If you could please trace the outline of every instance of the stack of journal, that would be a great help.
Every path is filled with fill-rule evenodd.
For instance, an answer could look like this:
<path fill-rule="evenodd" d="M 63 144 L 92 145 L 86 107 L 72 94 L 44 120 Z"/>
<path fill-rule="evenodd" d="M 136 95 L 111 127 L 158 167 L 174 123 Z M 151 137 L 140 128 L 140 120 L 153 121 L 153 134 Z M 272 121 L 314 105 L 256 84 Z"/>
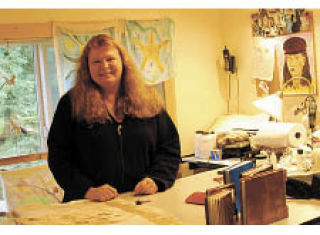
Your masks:
<path fill-rule="evenodd" d="M 234 210 L 235 212 L 234 205 L 234 184 L 229 184 L 225 185 L 219 187 L 207 190 L 206 193 L 205 203 L 206 223 L 208 225 L 232 225 L 234 220 Z"/>
<path fill-rule="evenodd" d="M 241 196 L 242 218 L 242 224 L 255 225 L 269 224 L 281 219 L 288 217 L 288 209 L 286 205 L 286 171 L 283 169 L 273 169 L 275 170 L 270 170 L 250 176 L 245 176 L 240 179 L 240 192 Z"/>

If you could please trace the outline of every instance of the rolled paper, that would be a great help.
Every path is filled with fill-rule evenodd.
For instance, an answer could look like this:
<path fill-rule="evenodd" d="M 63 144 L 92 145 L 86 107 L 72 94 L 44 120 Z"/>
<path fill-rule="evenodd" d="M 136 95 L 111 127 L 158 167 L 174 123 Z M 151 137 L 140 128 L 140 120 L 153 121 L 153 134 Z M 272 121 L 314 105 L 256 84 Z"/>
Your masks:
<path fill-rule="evenodd" d="M 261 146 L 273 148 L 290 147 L 294 147 L 296 148 L 305 143 L 307 139 L 307 132 L 304 126 L 298 123 L 268 122 L 269 123 L 264 123 L 259 126 L 259 130 L 252 140 L 252 143 L 257 146 Z"/>

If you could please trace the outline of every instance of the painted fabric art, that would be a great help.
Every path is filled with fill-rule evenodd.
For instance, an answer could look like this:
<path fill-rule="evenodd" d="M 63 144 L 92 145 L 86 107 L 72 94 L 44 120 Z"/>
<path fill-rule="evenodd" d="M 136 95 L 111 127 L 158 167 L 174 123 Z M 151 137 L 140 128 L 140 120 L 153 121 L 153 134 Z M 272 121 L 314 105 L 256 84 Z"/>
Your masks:
<path fill-rule="evenodd" d="M 162 19 L 164 20 L 142 21 L 129 20 L 125 22 L 125 42 L 128 49 L 138 66 L 146 83 L 151 85 L 158 84 L 173 77 L 173 47 L 172 43 L 174 31 L 174 24 L 172 20 L 168 19 Z"/>

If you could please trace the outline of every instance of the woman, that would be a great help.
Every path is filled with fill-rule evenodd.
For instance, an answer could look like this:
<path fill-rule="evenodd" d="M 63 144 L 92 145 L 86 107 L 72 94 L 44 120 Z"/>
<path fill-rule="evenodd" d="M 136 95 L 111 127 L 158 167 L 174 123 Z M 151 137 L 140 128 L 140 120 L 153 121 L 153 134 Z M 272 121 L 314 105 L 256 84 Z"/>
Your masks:
<path fill-rule="evenodd" d="M 49 166 L 57 182 L 64 190 L 64 202 L 84 198 L 99 201 L 110 200 L 118 196 L 118 193 L 134 190 L 135 194 L 153 194 L 171 187 L 174 183 L 180 160 L 180 146 L 178 133 L 172 121 L 164 109 L 160 98 L 154 89 L 145 85 L 136 67 L 125 48 L 112 38 L 102 34 L 93 37 L 87 44 L 80 58 L 80 65 L 77 72 L 77 78 L 75 86 L 66 94 L 60 100 L 51 126 L 48 138 L 48 160 Z"/>

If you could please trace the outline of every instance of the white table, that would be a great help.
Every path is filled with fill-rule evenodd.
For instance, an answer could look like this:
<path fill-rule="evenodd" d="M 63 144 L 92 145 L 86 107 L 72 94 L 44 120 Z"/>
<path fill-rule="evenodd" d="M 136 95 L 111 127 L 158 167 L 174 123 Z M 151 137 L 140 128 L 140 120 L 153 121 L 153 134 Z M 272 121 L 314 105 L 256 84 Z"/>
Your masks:
<path fill-rule="evenodd" d="M 135 200 L 139 199 L 144 200 L 151 200 L 148 205 L 160 208 L 168 212 L 181 220 L 183 224 L 192 225 L 205 225 L 205 210 L 203 205 L 185 204 L 185 200 L 192 192 L 199 191 L 205 192 L 207 188 L 213 187 L 218 185 L 217 181 L 213 181 L 213 177 L 218 177 L 217 170 L 209 171 L 179 179 L 178 179 L 173 187 L 166 191 L 154 195 L 134 197 L 132 193 L 127 193 L 120 196 L 129 200 Z M 296 225 L 310 220 L 320 216 L 320 200 L 312 199 L 309 200 L 287 199 L 287 205 L 289 209 L 289 217 L 272 224 L 281 225 Z"/>
<path fill-rule="evenodd" d="M 205 192 L 207 188 L 210 188 L 218 185 L 219 184 L 212 179 L 218 176 L 216 170 L 213 170 L 202 173 L 178 179 L 175 183 L 173 187 L 164 192 L 161 192 L 153 195 L 143 196 L 134 197 L 132 192 L 128 193 L 119 196 L 128 200 L 135 200 L 139 199 L 144 200 L 151 200 L 148 205 L 160 208 L 167 211 L 174 216 L 181 220 L 183 224 L 194 225 L 205 225 L 205 210 L 203 205 L 199 205 L 189 204 L 185 202 L 185 199 L 192 193 L 196 191 Z"/>

